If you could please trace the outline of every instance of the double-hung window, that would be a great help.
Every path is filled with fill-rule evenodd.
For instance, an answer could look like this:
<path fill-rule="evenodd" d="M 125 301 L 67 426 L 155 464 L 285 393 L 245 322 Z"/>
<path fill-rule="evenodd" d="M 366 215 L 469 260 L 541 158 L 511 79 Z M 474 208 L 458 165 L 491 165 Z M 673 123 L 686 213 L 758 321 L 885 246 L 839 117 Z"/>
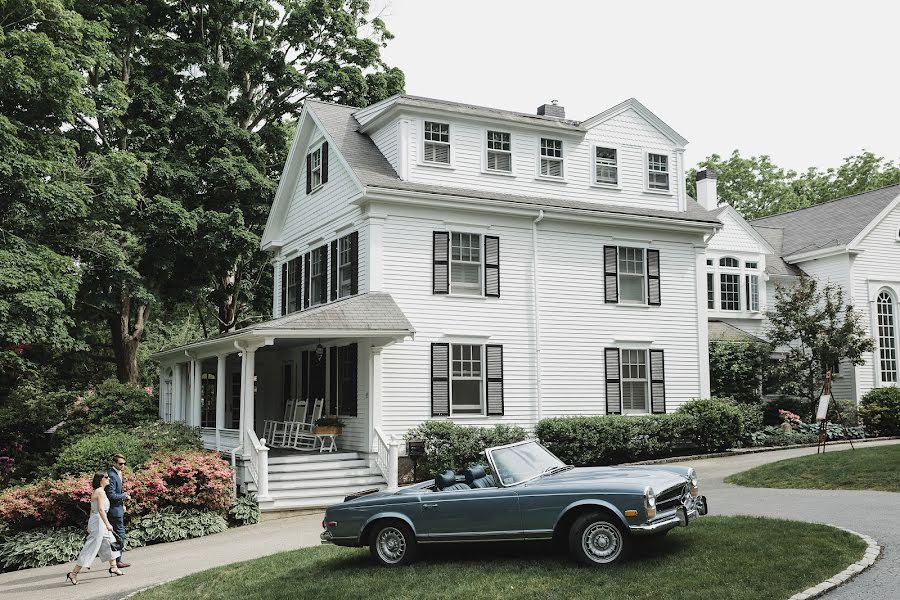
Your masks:
<path fill-rule="evenodd" d="M 708 309 L 715 309 L 715 274 L 708 272 L 707 275 L 707 299 Z"/>
<path fill-rule="evenodd" d="M 740 272 L 728 272 L 722 271 L 719 276 L 720 282 L 720 310 L 739 311 L 741 307 L 740 298 Z M 739 269 L 739 261 L 731 257 L 724 257 L 719 260 L 719 268 L 734 269 Z"/>
<path fill-rule="evenodd" d="M 323 256 L 328 246 L 322 246 L 311 251 L 309 282 L 310 287 L 309 291 L 310 305 L 319 304 L 327 299 L 325 292 L 325 279 L 326 275 L 323 267 L 326 263 Z"/>
<path fill-rule="evenodd" d="M 649 190 L 666 191 L 670 191 L 669 170 L 669 156 L 661 154 L 647 153 L 647 185 Z"/>
<path fill-rule="evenodd" d="M 424 121 L 424 135 L 423 162 L 427 163 L 442 164 L 450 165 L 450 128 L 449 124 L 428 121 Z"/>
<path fill-rule="evenodd" d="M 649 412 L 648 397 L 649 397 L 648 386 L 649 386 L 646 351 L 641 349 L 622 349 L 621 356 L 622 414 L 640 414 Z"/>
<path fill-rule="evenodd" d="M 338 241 L 338 297 L 341 298 L 351 295 L 352 291 L 352 272 L 353 268 L 352 243 L 350 236 L 346 236 Z"/>
<path fill-rule="evenodd" d="M 749 273 L 745 275 L 746 287 L 746 297 L 747 309 L 751 311 L 759 311 L 759 275 L 757 274 Z"/>
<path fill-rule="evenodd" d="M 450 294 L 463 294 L 480 295 L 482 291 L 482 283 L 481 279 L 482 267 L 481 235 L 472 233 L 459 233 L 453 232 L 451 236 L 450 285 Z"/>
<path fill-rule="evenodd" d="M 618 185 L 618 177 L 617 150 L 613 148 L 595 147 L 595 183 L 606 185 Z"/>
<path fill-rule="evenodd" d="M 321 146 L 310 152 L 310 187 L 312 191 L 318 188 L 323 184 L 322 167 L 322 148 Z"/>
<path fill-rule="evenodd" d="M 559 178 L 563 178 L 563 154 L 562 141 L 553 139 L 541 138 L 540 143 L 540 175 L 546 177 Z"/>
<path fill-rule="evenodd" d="M 487 147 L 486 170 L 507 173 L 512 173 L 511 135 L 509 133 L 487 130 Z"/>
<path fill-rule="evenodd" d="M 482 357 L 482 346 L 476 345 L 453 344 L 452 349 L 451 382 L 451 414 L 483 414 L 483 405 L 482 382 L 483 378 Z"/>
<path fill-rule="evenodd" d="M 647 287 L 644 254 L 644 248 L 619 247 L 618 258 L 618 277 L 619 303 L 634 303 L 641 304 L 645 303 L 645 295 Z"/>

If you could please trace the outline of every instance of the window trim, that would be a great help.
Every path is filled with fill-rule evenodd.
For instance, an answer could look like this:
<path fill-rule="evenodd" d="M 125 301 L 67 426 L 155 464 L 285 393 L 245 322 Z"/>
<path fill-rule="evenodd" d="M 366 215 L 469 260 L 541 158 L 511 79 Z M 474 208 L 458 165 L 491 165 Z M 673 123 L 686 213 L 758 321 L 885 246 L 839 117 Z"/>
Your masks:
<path fill-rule="evenodd" d="M 621 189 L 622 152 L 620 147 L 614 144 L 596 143 L 592 143 L 590 149 L 590 166 L 589 171 L 590 185 L 594 187 L 617 190 Z M 605 182 L 601 182 L 597 181 L 596 172 L 596 165 L 597 161 L 596 154 L 598 148 L 610 149 L 616 151 L 616 158 L 617 180 L 616 184 Z"/>
<path fill-rule="evenodd" d="M 326 269 L 317 275 L 314 274 L 314 270 L 318 268 L 321 264 L 321 258 L 317 256 L 316 252 L 324 252 L 327 258 L 328 250 L 328 243 L 314 248 L 309 251 L 310 260 L 309 287 L 309 304 L 308 308 L 328 303 L 327 294 L 324 302 L 320 301 L 321 295 L 321 291 L 314 295 L 314 290 L 313 277 L 320 277 L 321 285 L 327 293 L 328 275 L 327 260 L 326 261 Z"/>
<path fill-rule="evenodd" d="M 626 346 L 619 346 L 619 370 L 621 393 L 621 415 L 639 416 L 652 414 L 652 401 L 650 395 L 650 385 L 651 381 L 650 372 L 650 364 L 649 347 L 634 348 Z M 625 410 L 625 383 L 638 382 L 643 381 L 645 386 L 645 400 L 646 408 L 643 412 L 632 409 Z M 645 379 L 640 379 L 626 378 L 624 372 L 624 356 L 625 352 L 641 352 L 644 357 Z"/>
<path fill-rule="evenodd" d="M 674 195 L 673 184 L 673 162 L 672 154 L 666 151 L 652 150 L 644 150 L 644 161 L 643 166 L 645 192 L 665 195 Z M 665 156 L 667 160 L 668 189 L 652 188 L 650 187 L 650 155 Z"/>
<path fill-rule="evenodd" d="M 482 418 L 486 416 L 487 409 L 486 388 L 486 351 L 485 344 L 481 343 L 467 343 L 463 341 L 449 342 L 449 370 L 448 374 L 449 392 L 449 402 L 448 406 L 449 418 Z M 479 348 L 480 377 L 476 378 L 480 382 L 479 387 L 479 402 L 480 410 L 478 413 L 472 412 L 455 413 L 454 409 L 454 381 L 472 381 L 476 380 L 474 377 L 455 376 L 453 367 L 454 357 L 454 348 L 462 346 L 475 347 Z"/>
<path fill-rule="evenodd" d="M 640 245 L 617 245 L 616 268 L 618 298 L 618 304 L 628 306 L 649 306 L 648 287 L 649 274 L 648 271 L 647 252 L 648 248 Z M 625 249 L 633 249 L 641 251 L 643 268 L 641 290 L 642 288 L 642 301 L 627 300 L 623 300 L 622 289 L 622 270 L 621 266 L 622 252 Z M 632 277 L 636 278 L 635 274 L 624 274 L 628 277 Z"/>
<path fill-rule="evenodd" d="M 485 297 L 484 282 L 485 257 L 484 246 L 484 233 L 460 229 L 449 229 L 448 252 L 448 290 L 447 295 L 451 296 L 472 298 Z M 453 266 L 455 262 L 470 264 L 475 264 L 474 261 L 454 261 L 453 256 L 453 236 L 458 234 L 461 235 L 478 236 L 479 264 L 479 281 L 477 285 L 478 293 L 471 293 L 458 291 L 454 291 L 453 274 Z M 472 285 L 471 289 L 476 289 L 476 285 Z"/>
<path fill-rule="evenodd" d="M 722 317 L 737 318 L 761 318 L 764 311 L 765 289 L 765 281 L 762 257 L 754 254 L 752 258 L 746 259 L 737 254 L 715 254 L 706 256 L 706 273 L 714 276 L 714 287 L 713 291 L 714 301 L 713 307 L 709 307 L 707 298 L 707 310 Z M 721 273 L 735 274 L 739 275 L 739 306 L 738 310 L 722 309 L 721 292 Z M 750 306 L 750 299 L 747 295 L 747 276 L 757 278 L 758 298 L 759 306 L 755 309 Z M 730 259 L 737 262 L 738 267 L 726 267 L 719 264 L 722 259 Z M 746 268 L 747 262 L 756 264 L 757 268 Z M 752 256 L 749 252 L 746 256 Z"/>
<path fill-rule="evenodd" d="M 324 172 L 323 167 L 323 157 L 322 150 L 325 139 L 320 139 L 310 146 L 307 155 L 314 157 L 317 152 L 319 162 L 318 167 L 312 166 L 315 158 L 310 158 L 310 165 L 309 176 L 311 180 L 314 172 L 318 171 L 319 177 L 319 183 L 314 186 L 310 180 L 310 195 L 323 187 L 325 183 L 323 179 Z"/>
<path fill-rule="evenodd" d="M 877 387 L 894 386 L 900 385 L 900 360 L 898 342 L 897 296 L 888 287 L 880 287 L 875 294 L 875 314 L 874 314 L 877 354 L 874 358 L 876 362 L 878 376 L 876 382 Z M 891 336 L 882 335 L 882 326 L 880 319 L 881 295 L 886 296 L 890 303 L 891 309 L 891 327 L 893 331 Z M 887 348 L 883 345 L 883 341 L 889 339 L 893 345 L 893 359 L 893 380 L 884 379 L 885 373 L 883 353 Z"/>
<path fill-rule="evenodd" d="M 419 137 L 417 164 L 422 166 L 449 169 L 453 169 L 455 165 L 455 128 L 452 122 L 435 120 L 423 118 L 418 121 Z M 425 122 L 440 124 L 448 126 L 448 132 L 449 162 L 445 163 L 425 161 Z M 426 143 L 434 143 L 443 144 L 443 142 L 433 142 L 429 141 Z"/>
<path fill-rule="evenodd" d="M 536 169 L 535 178 L 540 180 L 558 182 L 566 182 L 566 153 L 567 155 L 566 141 L 561 138 L 546 137 L 539 135 L 537 139 L 536 154 Z M 543 158 L 560 161 L 561 176 L 544 175 L 541 171 L 541 162 Z M 561 157 L 545 157 L 542 153 L 542 141 L 543 139 L 560 142 L 560 149 Z"/>
<path fill-rule="evenodd" d="M 352 296 L 352 275 L 353 263 L 351 254 L 352 248 L 352 243 L 350 234 L 337 239 L 337 256 L 333 258 L 335 264 L 331 267 L 337 270 L 337 291 L 336 299 L 339 299 Z M 347 293 L 343 294 L 344 285 L 343 274 L 346 268 L 347 278 Z M 345 263 L 341 262 L 345 251 L 343 247 L 345 243 L 347 244 L 346 253 L 350 262 Z"/>
<path fill-rule="evenodd" d="M 507 131 L 497 128 L 492 129 L 485 126 L 482 130 L 482 172 L 486 174 L 514 177 L 516 174 L 514 144 L 514 136 L 511 131 Z M 493 152 L 507 153 L 510 158 L 510 170 L 506 171 L 488 168 L 488 153 Z M 509 136 L 510 151 L 494 150 L 489 148 L 488 135 L 491 132 L 505 134 Z"/>

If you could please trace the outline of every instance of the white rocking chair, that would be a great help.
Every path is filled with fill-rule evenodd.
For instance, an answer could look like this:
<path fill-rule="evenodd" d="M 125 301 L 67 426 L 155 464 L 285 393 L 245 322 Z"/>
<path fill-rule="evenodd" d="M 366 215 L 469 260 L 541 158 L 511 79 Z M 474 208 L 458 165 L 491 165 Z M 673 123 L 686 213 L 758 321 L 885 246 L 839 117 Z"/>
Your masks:
<path fill-rule="evenodd" d="M 309 422 L 301 422 L 297 421 L 287 424 L 287 428 L 285 432 L 285 442 L 286 446 L 297 450 L 314 448 L 315 442 L 315 436 L 313 432 L 315 425 L 315 421 L 321 418 L 324 406 L 324 398 L 314 399 L 312 414 Z M 301 400 L 305 406 L 307 401 Z"/>
<path fill-rule="evenodd" d="M 307 425 L 304 421 L 306 417 L 307 407 L 307 400 L 295 399 L 293 402 L 292 411 L 285 416 L 285 421 L 278 422 L 274 422 L 271 433 L 271 440 L 267 440 L 270 447 L 275 447 L 286 448 L 291 447 L 291 434 L 297 426 Z"/>
<path fill-rule="evenodd" d="M 282 421 L 272 420 L 265 420 L 264 425 L 262 438 L 269 442 L 270 447 L 278 444 L 277 440 L 283 441 L 283 437 L 285 428 L 285 423 L 293 420 L 293 415 L 296 403 L 299 401 L 292 398 L 287 400 L 284 415 Z"/>

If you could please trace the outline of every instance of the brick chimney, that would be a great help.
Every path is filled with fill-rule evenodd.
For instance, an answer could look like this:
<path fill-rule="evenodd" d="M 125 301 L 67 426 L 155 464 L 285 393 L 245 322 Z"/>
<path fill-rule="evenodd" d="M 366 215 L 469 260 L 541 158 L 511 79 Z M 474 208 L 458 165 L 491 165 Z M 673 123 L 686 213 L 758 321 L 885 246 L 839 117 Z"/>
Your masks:
<path fill-rule="evenodd" d="M 537 108 L 537 115 L 557 118 L 561 119 L 565 119 L 565 111 L 564 107 L 558 105 L 558 100 L 552 100 L 550 104 L 543 104 Z"/>
<path fill-rule="evenodd" d="M 696 180 L 697 200 L 701 207 L 708 211 L 714 210 L 718 207 L 717 184 L 717 176 L 714 170 L 709 169 L 705 169 L 697 173 Z"/>

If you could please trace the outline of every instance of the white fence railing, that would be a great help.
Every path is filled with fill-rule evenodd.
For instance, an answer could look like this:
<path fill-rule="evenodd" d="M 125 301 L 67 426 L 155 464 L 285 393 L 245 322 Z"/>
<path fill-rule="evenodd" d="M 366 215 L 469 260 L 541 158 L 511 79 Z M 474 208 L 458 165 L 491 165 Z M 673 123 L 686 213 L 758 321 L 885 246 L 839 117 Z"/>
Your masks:
<path fill-rule="evenodd" d="M 229 429 L 205 428 L 200 428 L 201 437 L 205 448 L 211 450 L 222 452 L 226 452 L 240 445 L 240 439 L 239 430 L 235 429 Z"/>
<path fill-rule="evenodd" d="M 379 469 L 385 478 L 389 490 L 395 490 L 398 486 L 399 456 L 399 449 L 400 443 L 391 436 L 390 438 L 382 431 L 380 427 L 375 427 L 376 463 Z"/>
<path fill-rule="evenodd" d="M 264 444 L 265 440 L 259 440 L 254 430 L 248 430 L 245 434 L 245 442 L 243 447 L 243 451 L 245 458 L 249 459 L 248 467 L 251 477 L 256 484 L 257 490 L 256 494 L 258 500 L 268 500 L 268 452 L 269 448 Z"/>

